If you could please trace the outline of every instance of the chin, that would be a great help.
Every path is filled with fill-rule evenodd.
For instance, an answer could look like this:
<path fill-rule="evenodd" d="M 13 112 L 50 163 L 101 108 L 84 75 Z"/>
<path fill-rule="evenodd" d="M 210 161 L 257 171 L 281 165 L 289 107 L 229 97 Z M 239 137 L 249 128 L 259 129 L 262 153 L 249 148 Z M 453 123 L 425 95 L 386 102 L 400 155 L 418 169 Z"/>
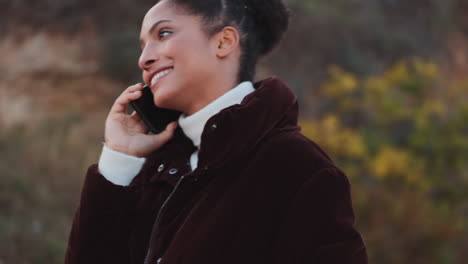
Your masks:
<path fill-rule="evenodd" d="M 163 97 L 156 95 L 154 97 L 154 103 L 157 107 L 162 108 L 168 108 L 168 104 L 166 99 Z"/>
<path fill-rule="evenodd" d="M 171 93 L 155 93 L 154 96 L 154 103 L 157 107 L 162 108 L 177 110 L 178 110 L 175 103 L 173 99 L 177 95 L 175 95 Z"/>

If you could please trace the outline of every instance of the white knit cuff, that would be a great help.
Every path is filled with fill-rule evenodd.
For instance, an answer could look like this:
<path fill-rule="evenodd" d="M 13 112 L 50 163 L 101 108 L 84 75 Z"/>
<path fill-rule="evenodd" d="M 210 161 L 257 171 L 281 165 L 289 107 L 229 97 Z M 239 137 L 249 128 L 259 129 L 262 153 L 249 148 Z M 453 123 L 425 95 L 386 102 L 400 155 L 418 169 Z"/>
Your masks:
<path fill-rule="evenodd" d="M 141 170 L 147 158 L 141 158 L 133 156 L 128 155 L 120 152 L 115 151 L 111 149 L 104 144 L 98 165 L 98 169 L 101 174 L 109 181 L 117 185 L 128 186 L 135 177 Z"/>

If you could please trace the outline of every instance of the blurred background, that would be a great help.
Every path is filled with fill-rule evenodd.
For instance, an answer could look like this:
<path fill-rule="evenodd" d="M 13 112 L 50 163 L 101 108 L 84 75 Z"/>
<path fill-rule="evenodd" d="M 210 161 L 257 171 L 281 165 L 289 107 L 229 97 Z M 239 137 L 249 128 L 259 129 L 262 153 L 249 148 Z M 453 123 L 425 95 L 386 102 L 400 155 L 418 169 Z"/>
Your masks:
<path fill-rule="evenodd" d="M 290 29 L 277 49 L 259 63 L 257 80 L 274 74 L 286 81 L 300 97 L 302 133 L 320 144 L 347 173 L 352 183 L 356 223 L 366 242 L 371 263 L 385 264 L 422 263 L 467 263 L 468 250 L 468 0 L 285 0 L 292 13 Z M 72 220 L 87 167 L 98 160 L 103 139 L 104 120 L 116 96 L 129 85 L 141 81 L 137 61 L 140 51 L 138 38 L 142 17 L 155 1 L 27 0 L 0 0 L 0 263 L 62 263 Z"/>

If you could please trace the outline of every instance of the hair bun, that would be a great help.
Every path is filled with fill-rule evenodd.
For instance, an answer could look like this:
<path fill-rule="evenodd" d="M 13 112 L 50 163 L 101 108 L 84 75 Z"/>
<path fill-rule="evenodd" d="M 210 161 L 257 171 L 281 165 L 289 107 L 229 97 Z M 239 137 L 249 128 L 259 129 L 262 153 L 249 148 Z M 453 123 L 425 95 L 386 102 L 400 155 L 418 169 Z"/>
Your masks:
<path fill-rule="evenodd" d="M 284 32 L 287 30 L 289 22 L 289 11 L 281 0 L 237 0 L 239 1 L 243 1 L 249 13 L 255 22 L 255 26 L 259 39 L 262 43 L 262 47 L 259 51 L 259 55 L 265 55 L 271 51 L 279 42 Z"/>

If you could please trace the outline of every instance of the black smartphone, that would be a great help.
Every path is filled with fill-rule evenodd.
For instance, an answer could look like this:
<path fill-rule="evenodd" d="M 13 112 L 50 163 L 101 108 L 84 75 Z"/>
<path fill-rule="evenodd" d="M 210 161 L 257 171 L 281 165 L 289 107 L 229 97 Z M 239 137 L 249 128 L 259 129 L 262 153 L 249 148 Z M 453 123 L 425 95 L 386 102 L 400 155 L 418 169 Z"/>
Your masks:
<path fill-rule="evenodd" d="M 145 123 L 153 134 L 157 134 L 163 131 L 170 122 L 178 120 L 181 112 L 174 110 L 162 108 L 157 107 L 154 103 L 153 94 L 150 89 L 146 84 L 142 91 L 142 96 L 138 99 L 130 102 L 131 107 L 135 110 Z"/>

